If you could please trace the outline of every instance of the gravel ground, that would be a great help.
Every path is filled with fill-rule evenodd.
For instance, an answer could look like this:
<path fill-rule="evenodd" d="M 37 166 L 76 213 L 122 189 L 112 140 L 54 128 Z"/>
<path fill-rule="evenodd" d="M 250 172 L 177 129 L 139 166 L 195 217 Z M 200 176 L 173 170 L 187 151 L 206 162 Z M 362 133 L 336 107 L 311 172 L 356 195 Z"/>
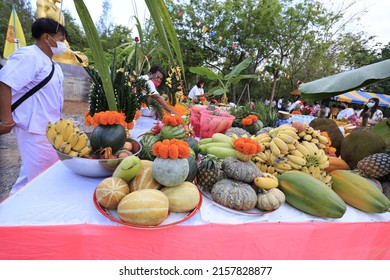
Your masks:
<path fill-rule="evenodd" d="M 19 175 L 21 162 L 19 151 L 17 145 L 15 136 L 11 133 L 0 136 L 0 202 L 6 198 L 7 198 L 12 187 Z M 68 118 L 72 118 L 82 131 L 86 131 L 87 132 L 91 130 L 91 127 L 85 127 L 83 113 L 88 109 L 88 103 L 82 102 L 66 101 L 64 107 L 63 113 L 63 117 Z"/>

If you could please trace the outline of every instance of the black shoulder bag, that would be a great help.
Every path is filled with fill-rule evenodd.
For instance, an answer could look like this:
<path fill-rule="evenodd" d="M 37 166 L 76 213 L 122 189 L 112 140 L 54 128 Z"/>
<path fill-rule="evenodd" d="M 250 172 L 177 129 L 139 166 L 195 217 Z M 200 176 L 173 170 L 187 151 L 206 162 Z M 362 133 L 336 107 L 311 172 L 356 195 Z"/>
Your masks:
<path fill-rule="evenodd" d="M 55 67 L 53 63 L 52 65 L 52 69 L 49 75 L 32 89 L 26 93 L 19 99 L 14 103 L 11 105 L 12 112 L 21 104 L 27 99 L 33 95 L 33 94 L 39 90 L 45 85 L 49 82 L 53 75 Z"/>

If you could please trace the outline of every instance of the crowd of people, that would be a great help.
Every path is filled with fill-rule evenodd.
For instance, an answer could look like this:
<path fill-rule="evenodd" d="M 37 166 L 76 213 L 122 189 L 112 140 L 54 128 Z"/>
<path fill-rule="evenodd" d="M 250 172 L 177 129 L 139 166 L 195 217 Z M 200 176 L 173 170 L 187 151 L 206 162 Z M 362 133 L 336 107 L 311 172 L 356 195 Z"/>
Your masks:
<path fill-rule="evenodd" d="M 330 107 L 328 102 L 321 102 L 317 100 L 311 105 L 305 100 L 304 100 L 298 96 L 293 100 L 282 97 L 277 100 L 272 102 L 272 106 L 281 111 L 286 111 L 295 114 L 299 114 L 308 115 L 320 118 L 327 118 L 347 122 L 356 126 L 368 126 L 373 125 L 384 119 L 383 113 L 379 107 L 379 99 L 374 97 L 368 100 L 367 104 L 363 105 L 354 105 L 352 106 L 347 103 L 334 101 L 334 104 Z M 270 105 L 270 100 L 268 99 L 264 101 L 266 105 Z"/>

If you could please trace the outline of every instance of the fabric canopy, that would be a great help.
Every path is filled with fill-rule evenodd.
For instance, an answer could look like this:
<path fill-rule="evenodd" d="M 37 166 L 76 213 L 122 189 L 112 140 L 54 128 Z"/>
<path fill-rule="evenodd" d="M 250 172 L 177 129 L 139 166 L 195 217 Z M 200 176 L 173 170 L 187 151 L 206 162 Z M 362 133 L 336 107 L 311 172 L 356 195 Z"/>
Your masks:
<path fill-rule="evenodd" d="M 352 91 L 332 97 L 331 99 L 334 100 L 342 102 L 352 103 L 357 104 L 367 104 L 368 100 L 371 98 L 375 97 L 379 99 L 379 106 L 384 107 L 390 107 L 390 95 L 380 94 L 376 93 L 366 92 L 358 90 L 354 90 L 356 91 Z"/>

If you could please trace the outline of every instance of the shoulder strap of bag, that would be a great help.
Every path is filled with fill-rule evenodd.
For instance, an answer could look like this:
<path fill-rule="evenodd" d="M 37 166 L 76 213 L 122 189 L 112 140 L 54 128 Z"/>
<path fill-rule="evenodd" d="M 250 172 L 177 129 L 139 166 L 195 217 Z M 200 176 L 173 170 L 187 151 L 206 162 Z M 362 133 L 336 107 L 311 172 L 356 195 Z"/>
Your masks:
<path fill-rule="evenodd" d="M 49 82 L 53 75 L 55 67 L 53 63 L 52 65 L 52 69 L 49 75 L 32 89 L 26 93 L 19 99 L 14 103 L 11 105 L 12 112 L 21 104 L 27 99 L 33 95 L 33 94 L 39 90 L 45 85 Z"/>

